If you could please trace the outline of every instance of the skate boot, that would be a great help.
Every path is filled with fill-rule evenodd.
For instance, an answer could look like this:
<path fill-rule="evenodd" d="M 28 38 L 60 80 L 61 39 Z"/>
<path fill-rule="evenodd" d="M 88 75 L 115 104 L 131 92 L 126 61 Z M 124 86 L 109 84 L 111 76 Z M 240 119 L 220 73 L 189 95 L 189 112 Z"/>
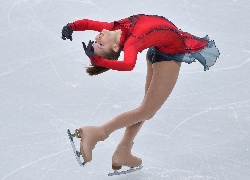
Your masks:
<path fill-rule="evenodd" d="M 75 132 L 77 138 L 81 138 L 80 146 L 80 150 L 82 154 L 85 163 L 86 162 L 90 162 L 92 159 L 92 151 L 95 147 L 98 141 L 104 141 L 108 136 L 100 127 L 96 126 L 86 126 L 79 129 L 76 129 Z"/>
<path fill-rule="evenodd" d="M 142 160 L 141 159 L 137 157 L 132 155 L 131 152 L 132 147 L 134 143 L 132 141 L 132 143 L 125 145 L 118 145 L 118 146 L 115 151 L 112 157 L 112 169 L 118 171 L 116 170 L 120 170 L 122 166 L 135 167 L 140 166 L 142 164 Z"/>

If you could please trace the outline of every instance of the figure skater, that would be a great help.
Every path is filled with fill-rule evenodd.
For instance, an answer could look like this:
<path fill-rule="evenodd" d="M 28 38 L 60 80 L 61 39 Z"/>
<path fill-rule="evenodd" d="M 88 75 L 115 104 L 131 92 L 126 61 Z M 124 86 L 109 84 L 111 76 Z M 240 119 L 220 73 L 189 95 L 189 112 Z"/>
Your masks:
<path fill-rule="evenodd" d="M 87 47 L 84 42 L 82 43 L 86 54 L 90 59 L 92 66 L 87 68 L 87 73 L 92 76 L 102 73 L 110 69 L 121 71 L 131 71 L 135 66 L 137 58 L 137 54 L 148 48 L 146 57 L 147 67 L 147 71 L 145 89 L 145 95 L 140 106 L 132 110 L 123 113 L 115 117 L 111 120 L 99 126 L 86 126 L 76 130 L 76 136 L 81 138 L 80 147 L 84 162 L 90 162 L 92 159 L 92 151 L 97 143 L 108 138 L 111 133 L 118 129 L 126 127 L 125 132 L 112 157 L 112 169 L 117 170 L 123 166 L 134 167 L 140 166 L 143 163 L 141 159 L 131 154 L 131 150 L 134 142 L 135 137 L 145 121 L 151 119 L 161 107 L 168 98 L 176 83 L 182 62 L 191 63 L 197 60 L 203 65 L 204 70 L 208 70 L 216 61 L 219 56 L 219 52 L 214 42 L 209 40 L 208 36 L 200 38 L 178 29 L 174 24 L 162 16 L 138 14 L 113 22 L 102 22 L 85 19 L 70 23 L 63 27 L 62 32 L 62 40 L 70 39 L 72 42 L 72 35 L 73 31 L 79 31 L 92 30 L 100 32 L 95 38 L 95 41 L 89 41 Z M 124 51 L 124 60 L 117 61 L 121 51 Z"/>

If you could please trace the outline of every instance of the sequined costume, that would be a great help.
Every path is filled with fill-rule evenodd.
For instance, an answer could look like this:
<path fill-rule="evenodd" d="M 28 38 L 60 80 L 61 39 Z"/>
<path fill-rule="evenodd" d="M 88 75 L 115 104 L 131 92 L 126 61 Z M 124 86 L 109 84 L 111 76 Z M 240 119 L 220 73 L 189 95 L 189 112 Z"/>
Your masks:
<path fill-rule="evenodd" d="M 214 43 L 214 41 L 209 41 L 208 37 L 200 38 L 180 30 L 171 22 L 167 19 L 161 16 L 151 15 L 134 15 L 124 19 L 112 22 L 102 22 L 85 19 L 76 21 L 74 23 L 70 23 L 73 31 L 78 31 L 93 30 L 101 32 L 103 29 L 112 30 L 121 29 L 122 32 L 120 40 L 120 45 L 123 49 L 124 53 L 124 61 L 116 61 L 105 59 L 96 55 L 91 60 L 98 66 L 102 66 L 110 69 L 122 71 L 131 71 L 135 66 L 138 52 L 141 52 L 145 49 L 150 48 L 151 62 L 154 63 L 152 58 L 159 54 L 166 55 L 166 57 L 172 58 L 177 61 L 190 63 L 198 60 L 204 66 L 204 70 L 206 70 L 215 63 L 216 60 L 219 55 L 219 52 Z"/>

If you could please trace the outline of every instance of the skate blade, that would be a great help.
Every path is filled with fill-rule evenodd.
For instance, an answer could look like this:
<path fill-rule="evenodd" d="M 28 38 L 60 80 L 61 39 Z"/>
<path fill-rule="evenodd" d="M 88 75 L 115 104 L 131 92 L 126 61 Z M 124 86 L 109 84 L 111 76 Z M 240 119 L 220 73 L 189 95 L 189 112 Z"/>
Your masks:
<path fill-rule="evenodd" d="M 113 173 L 109 173 L 108 176 L 112 176 L 117 175 L 126 174 L 134 172 L 143 168 L 143 166 L 141 165 L 137 167 L 132 167 L 126 171 L 122 171 L 114 170 L 114 172 Z"/>
<path fill-rule="evenodd" d="M 77 151 L 74 143 L 73 138 L 77 135 L 75 134 L 71 134 L 70 130 L 68 128 L 67 131 L 71 144 L 71 145 L 73 149 L 73 151 L 77 160 L 79 164 L 79 165 L 84 167 L 84 165 L 88 162 L 82 162 L 80 158 L 80 156 L 83 154 L 81 152 Z"/>

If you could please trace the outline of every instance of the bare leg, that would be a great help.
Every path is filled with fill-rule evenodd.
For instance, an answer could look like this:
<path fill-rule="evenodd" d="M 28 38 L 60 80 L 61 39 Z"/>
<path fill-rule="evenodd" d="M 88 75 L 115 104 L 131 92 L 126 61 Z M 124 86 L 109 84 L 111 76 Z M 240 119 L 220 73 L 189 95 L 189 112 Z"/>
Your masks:
<path fill-rule="evenodd" d="M 127 127 L 122 139 L 121 140 L 116 149 L 112 157 L 112 169 L 117 170 L 119 170 L 122 166 L 123 165 L 132 167 L 136 167 L 142 164 L 142 160 L 139 158 L 131 154 L 131 150 L 134 143 L 134 139 L 137 134 L 145 121 L 142 121 Z M 145 94 L 144 98 L 145 98 L 152 78 L 153 70 L 152 65 L 146 57 L 147 63 L 147 71 L 145 89 Z"/>
<path fill-rule="evenodd" d="M 145 121 L 141 121 L 143 122 L 139 122 L 130 126 L 126 127 L 126 130 L 123 136 L 123 137 L 120 142 L 119 145 L 125 145 L 133 143 L 135 137 L 139 131 Z M 145 98 L 151 81 L 153 73 L 153 70 L 152 65 L 146 57 L 147 63 L 147 72 L 146 79 L 145 90 L 145 94 L 144 98 Z"/>
<path fill-rule="evenodd" d="M 139 107 L 133 110 L 126 112 L 115 117 L 115 118 L 100 126 L 107 134 L 110 134 L 116 130 L 121 128 L 130 126 L 139 122 L 145 121 L 146 120 L 151 119 L 164 103 L 169 96 L 173 89 L 175 85 L 178 78 L 181 63 L 174 61 L 166 61 L 153 64 L 153 75 L 149 87 L 147 94 L 142 103 Z"/>
<path fill-rule="evenodd" d="M 111 133 L 118 129 L 126 127 L 131 126 L 136 129 L 131 135 L 132 139 L 134 138 L 140 128 L 142 124 L 136 124 L 142 122 L 146 120 L 151 119 L 164 103 L 167 99 L 172 91 L 178 78 L 181 63 L 174 61 L 165 61 L 163 62 L 157 62 L 152 65 L 153 69 L 153 75 L 146 95 L 141 105 L 137 108 L 133 110 L 126 112 L 115 117 L 115 118 L 100 126 L 94 127 L 85 127 L 85 130 L 83 130 L 81 136 L 82 140 L 82 144 L 84 153 L 84 160 L 91 161 L 92 157 L 92 151 L 95 145 L 98 141 L 102 141 L 108 137 Z"/>

